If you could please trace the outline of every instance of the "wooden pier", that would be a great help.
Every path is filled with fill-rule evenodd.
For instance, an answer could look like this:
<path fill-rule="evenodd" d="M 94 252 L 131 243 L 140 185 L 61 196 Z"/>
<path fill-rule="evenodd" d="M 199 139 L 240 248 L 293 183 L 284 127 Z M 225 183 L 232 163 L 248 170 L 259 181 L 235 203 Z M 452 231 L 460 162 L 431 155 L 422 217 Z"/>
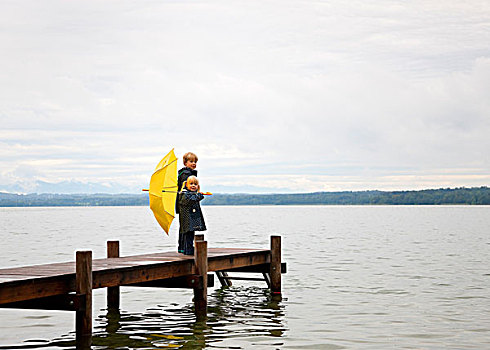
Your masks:
<path fill-rule="evenodd" d="M 194 304 L 197 318 L 205 318 L 207 310 L 207 288 L 214 285 L 214 275 L 208 272 L 215 272 L 222 286 L 230 286 L 233 279 L 262 280 L 266 282 L 273 294 L 281 294 L 281 273 L 286 273 L 286 264 L 281 262 L 281 236 L 271 236 L 271 249 L 207 248 L 207 242 L 203 240 L 203 235 L 195 235 L 195 256 L 188 256 L 173 252 L 165 252 L 122 257 L 119 256 L 119 241 L 107 241 L 107 258 L 92 260 L 92 251 L 76 251 L 76 262 L 58 263 L 0 269 L 0 307 L 11 308 L 58 310 L 70 310 L 76 312 L 76 330 L 77 350 L 90 348 L 92 336 L 92 290 L 98 288 L 107 288 L 107 300 L 108 308 L 119 308 L 120 297 L 119 286 L 130 286 L 176 288 L 192 288 L 194 292 Z M 263 278 L 235 277 L 229 276 L 233 272 L 261 273 Z"/>

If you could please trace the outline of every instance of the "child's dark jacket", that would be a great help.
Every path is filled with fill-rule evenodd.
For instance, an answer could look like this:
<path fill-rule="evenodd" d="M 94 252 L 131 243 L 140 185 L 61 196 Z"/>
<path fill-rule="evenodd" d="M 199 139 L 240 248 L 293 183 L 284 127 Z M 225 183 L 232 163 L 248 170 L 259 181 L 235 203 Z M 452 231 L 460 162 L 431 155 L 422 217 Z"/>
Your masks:
<path fill-rule="evenodd" d="M 206 230 L 206 227 L 200 206 L 200 202 L 204 197 L 202 193 L 184 190 L 178 195 L 178 200 L 180 211 L 179 218 L 180 228 L 179 232 L 183 233 L 191 231 L 202 231 Z"/>
<path fill-rule="evenodd" d="M 178 171 L 178 191 L 182 190 L 183 183 L 186 181 L 189 176 L 194 175 L 192 176 L 197 176 L 197 170 L 194 170 L 187 167 L 184 167 Z M 180 211 L 179 205 L 179 201 L 177 199 L 176 204 L 175 211 L 178 215 Z"/>
<path fill-rule="evenodd" d="M 194 175 L 192 176 L 197 176 L 197 171 L 187 167 L 184 167 L 178 171 L 178 186 L 179 192 L 182 188 L 182 186 L 189 176 Z"/>

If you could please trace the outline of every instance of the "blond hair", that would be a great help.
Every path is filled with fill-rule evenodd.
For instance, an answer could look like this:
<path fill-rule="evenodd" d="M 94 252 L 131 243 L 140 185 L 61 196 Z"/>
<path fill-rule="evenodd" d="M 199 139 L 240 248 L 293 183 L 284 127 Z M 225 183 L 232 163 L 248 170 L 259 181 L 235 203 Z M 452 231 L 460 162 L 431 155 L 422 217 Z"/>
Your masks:
<path fill-rule="evenodd" d="M 198 159 L 197 155 L 191 152 L 186 152 L 183 157 L 183 161 L 184 165 L 190 160 L 194 160 L 196 163 L 198 160 Z"/>
<path fill-rule="evenodd" d="M 198 185 L 198 191 L 200 190 L 199 181 L 197 177 L 193 175 L 192 175 L 188 177 L 186 181 L 186 187 L 187 189 L 187 185 L 191 184 L 195 184 Z"/>

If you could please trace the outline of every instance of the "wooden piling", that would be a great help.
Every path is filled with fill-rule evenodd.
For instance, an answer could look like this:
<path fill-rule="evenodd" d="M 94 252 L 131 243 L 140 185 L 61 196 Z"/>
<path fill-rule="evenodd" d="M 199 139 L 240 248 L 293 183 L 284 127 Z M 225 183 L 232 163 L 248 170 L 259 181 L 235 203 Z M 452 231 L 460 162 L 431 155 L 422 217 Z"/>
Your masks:
<path fill-rule="evenodd" d="M 281 236 L 271 236 L 271 255 L 270 274 L 270 278 L 271 290 L 272 294 L 281 294 Z"/>
<path fill-rule="evenodd" d="M 194 238 L 194 242 L 199 241 L 204 241 L 204 234 L 195 234 Z M 195 247 L 195 242 L 194 245 Z"/>
<path fill-rule="evenodd" d="M 107 305 L 108 309 L 119 309 L 120 305 L 120 289 L 119 285 L 114 287 L 107 287 Z M 107 258 L 119 258 L 120 254 L 119 245 L 119 241 L 107 241 Z"/>
<path fill-rule="evenodd" d="M 196 315 L 198 319 L 205 318 L 207 313 L 207 289 L 208 285 L 207 280 L 208 265 L 207 250 L 207 241 L 199 241 L 195 240 L 195 267 L 196 269 L 195 274 L 201 276 L 203 283 L 202 288 L 194 288 L 194 302 Z"/>
<path fill-rule="evenodd" d="M 84 296 L 82 305 L 76 311 L 76 339 L 77 349 L 89 349 L 92 341 L 92 260 L 92 251 L 76 251 L 76 294 Z"/>

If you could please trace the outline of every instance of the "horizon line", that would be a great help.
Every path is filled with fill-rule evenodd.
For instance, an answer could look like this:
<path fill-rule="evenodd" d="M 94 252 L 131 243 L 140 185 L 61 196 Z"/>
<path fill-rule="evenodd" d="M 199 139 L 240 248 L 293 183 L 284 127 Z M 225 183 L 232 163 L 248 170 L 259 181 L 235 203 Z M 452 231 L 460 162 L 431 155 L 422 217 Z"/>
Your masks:
<path fill-rule="evenodd" d="M 447 190 L 470 189 L 478 189 L 489 188 L 488 184 L 480 186 L 466 187 L 467 186 L 449 187 L 429 188 L 414 190 L 405 189 L 403 190 L 381 190 L 377 189 L 357 190 L 322 191 L 306 192 L 270 192 L 264 193 L 242 192 L 216 192 L 212 195 L 288 195 L 303 194 L 326 193 L 340 193 L 375 192 L 416 192 L 436 190 Z M 86 193 L 81 192 L 71 193 L 43 192 L 40 193 L 36 192 L 25 193 L 4 191 L 0 190 L 0 194 L 21 195 L 108 195 L 112 196 L 123 195 L 144 195 L 144 193 L 127 192 L 115 193 L 100 192 Z"/>

